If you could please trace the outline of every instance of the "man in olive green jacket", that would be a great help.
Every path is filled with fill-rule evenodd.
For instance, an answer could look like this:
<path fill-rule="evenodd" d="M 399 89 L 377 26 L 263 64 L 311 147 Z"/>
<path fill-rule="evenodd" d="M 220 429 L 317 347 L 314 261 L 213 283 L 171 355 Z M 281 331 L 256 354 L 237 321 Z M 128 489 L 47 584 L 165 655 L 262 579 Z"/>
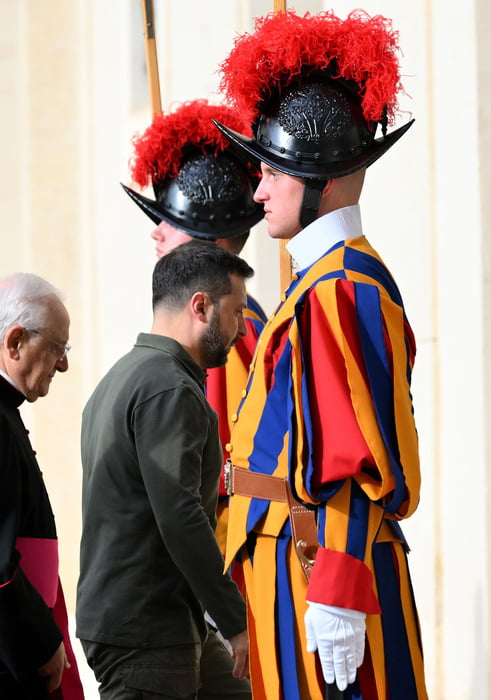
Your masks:
<path fill-rule="evenodd" d="M 210 613 L 234 651 L 233 677 L 240 680 L 248 675 L 248 645 L 244 602 L 234 582 L 223 571 L 223 560 L 214 535 L 215 515 L 221 458 L 216 415 L 204 397 L 205 368 L 223 365 L 232 346 L 247 332 L 242 314 L 246 306 L 245 280 L 254 274 L 246 262 L 210 242 L 194 240 L 176 248 L 157 262 L 153 276 L 153 324 L 150 333 L 140 333 L 133 349 L 113 366 L 95 389 L 84 410 L 82 423 L 83 507 L 83 531 L 81 545 L 81 568 L 77 598 L 77 634 L 99 683 L 100 698 L 115 700 L 145 697 L 193 699 L 200 685 L 199 661 L 206 636 L 204 608 Z"/>

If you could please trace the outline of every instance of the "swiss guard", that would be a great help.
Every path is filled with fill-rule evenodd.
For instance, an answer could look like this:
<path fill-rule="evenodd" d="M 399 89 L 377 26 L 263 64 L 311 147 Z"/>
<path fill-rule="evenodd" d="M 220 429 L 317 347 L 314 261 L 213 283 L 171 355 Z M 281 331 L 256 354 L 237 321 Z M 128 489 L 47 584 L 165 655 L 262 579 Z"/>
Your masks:
<path fill-rule="evenodd" d="M 157 227 L 151 236 L 157 241 L 157 253 L 159 257 L 176 245 L 194 237 L 212 240 L 236 255 L 240 253 L 248 238 L 251 228 L 263 218 L 263 208 L 253 201 L 253 192 L 259 181 L 258 170 L 252 166 L 249 159 L 234 152 L 228 141 L 214 126 L 212 119 L 216 119 L 234 129 L 247 129 L 246 123 L 231 109 L 224 105 L 213 105 L 203 98 L 175 105 L 167 114 L 154 116 L 152 123 L 141 135 L 137 134 L 133 140 L 134 151 L 130 160 L 130 169 L 133 182 L 142 190 L 151 185 L 155 199 L 146 196 L 141 192 L 123 185 L 125 191 L 147 215 Z M 258 302 L 248 293 L 244 315 L 248 333 L 231 350 L 225 366 L 208 370 L 206 384 L 207 399 L 218 414 L 220 437 L 225 460 L 228 456 L 232 419 L 242 395 L 257 340 L 266 320 L 265 313 Z M 216 535 L 223 554 L 225 550 L 228 502 L 222 475 L 219 494 Z M 236 562 L 232 574 L 239 587 L 243 588 L 241 568 Z"/>
<path fill-rule="evenodd" d="M 423 700 L 427 698 L 419 623 L 407 563 L 408 547 L 398 521 L 413 515 L 420 497 L 420 464 L 410 385 L 416 345 L 395 280 L 362 231 L 359 202 L 366 170 L 406 133 L 412 122 L 392 130 L 401 86 L 398 59 L 398 35 L 387 18 L 354 11 L 344 21 L 329 11 L 300 17 L 292 10 L 257 19 L 254 33 L 240 36 L 222 66 L 221 88 L 231 106 L 252 125 L 252 136 L 215 120 L 236 150 L 259 163 L 263 176 L 254 198 L 263 205 L 270 237 L 285 239 L 294 263 L 292 281 L 259 339 L 247 387 L 232 428 L 228 463 L 230 501 L 226 566 L 239 557 L 244 568 L 249 618 L 251 681 L 255 700 L 320 700 L 335 691 L 352 700 Z"/>

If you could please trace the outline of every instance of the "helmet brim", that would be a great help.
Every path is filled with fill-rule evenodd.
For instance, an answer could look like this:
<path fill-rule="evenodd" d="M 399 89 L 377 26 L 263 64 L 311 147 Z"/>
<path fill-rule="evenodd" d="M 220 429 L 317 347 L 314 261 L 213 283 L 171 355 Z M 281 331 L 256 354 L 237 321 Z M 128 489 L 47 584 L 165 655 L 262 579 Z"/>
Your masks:
<path fill-rule="evenodd" d="M 238 153 L 245 154 L 256 163 L 262 162 L 279 171 L 297 177 L 305 179 L 313 178 L 317 179 L 322 178 L 332 179 L 345 176 L 370 166 L 384 154 L 403 136 L 413 123 L 414 118 L 406 124 L 383 137 L 373 139 L 361 153 L 330 162 L 322 161 L 305 163 L 297 159 L 276 153 L 253 138 L 239 133 L 214 120 L 214 124 L 229 141 Z"/>
<path fill-rule="evenodd" d="M 222 221 L 215 219 L 211 222 L 189 221 L 189 217 L 185 220 L 174 215 L 160 206 L 158 202 L 142 195 L 121 183 L 122 187 L 127 194 L 153 222 L 157 226 L 163 221 L 174 227 L 179 229 L 194 237 L 209 240 L 214 240 L 218 238 L 232 238 L 246 233 L 264 217 L 264 208 L 258 204 L 251 215 L 236 222 L 230 220 Z"/>

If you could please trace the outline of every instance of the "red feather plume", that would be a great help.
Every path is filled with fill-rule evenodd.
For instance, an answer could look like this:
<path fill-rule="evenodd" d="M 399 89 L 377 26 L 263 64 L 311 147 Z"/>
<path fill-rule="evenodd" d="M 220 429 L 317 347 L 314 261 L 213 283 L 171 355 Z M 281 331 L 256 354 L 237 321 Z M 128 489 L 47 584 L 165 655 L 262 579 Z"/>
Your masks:
<path fill-rule="evenodd" d="M 247 133 L 247 126 L 234 110 L 224 105 L 211 105 L 204 99 L 182 103 L 167 114 L 155 116 L 151 124 L 142 135 L 136 134 L 132 140 L 134 151 L 129 164 L 133 181 L 143 188 L 151 182 L 159 182 L 168 177 L 176 177 L 183 157 L 183 149 L 190 146 L 201 148 L 203 152 L 218 154 L 230 146 L 228 140 L 220 133 L 211 120 L 214 119 L 237 131 Z"/>
<path fill-rule="evenodd" d="M 397 94 L 402 91 L 396 53 L 399 49 L 397 32 L 392 30 L 391 20 L 379 15 L 371 17 L 363 10 L 355 10 L 343 21 L 329 11 L 298 16 L 293 9 L 279 13 L 272 13 L 256 20 L 254 33 L 238 37 L 230 54 L 220 66 L 221 74 L 220 90 L 226 94 L 227 100 L 249 123 L 253 123 L 258 115 L 260 102 L 274 90 L 282 89 L 298 78 L 306 66 L 314 70 L 326 69 L 335 58 L 338 70 L 333 76 L 355 81 L 360 87 L 362 108 L 366 121 L 380 122 L 386 108 L 389 124 L 393 123 L 397 106 Z"/>

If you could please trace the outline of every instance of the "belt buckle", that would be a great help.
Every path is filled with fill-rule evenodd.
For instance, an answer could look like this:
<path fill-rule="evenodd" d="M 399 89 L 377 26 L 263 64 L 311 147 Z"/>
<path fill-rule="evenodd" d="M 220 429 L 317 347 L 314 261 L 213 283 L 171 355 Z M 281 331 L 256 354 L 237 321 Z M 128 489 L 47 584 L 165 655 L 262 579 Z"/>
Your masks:
<path fill-rule="evenodd" d="M 227 459 L 224 465 L 224 485 L 227 495 L 230 496 L 232 495 L 232 463 L 230 458 Z"/>

